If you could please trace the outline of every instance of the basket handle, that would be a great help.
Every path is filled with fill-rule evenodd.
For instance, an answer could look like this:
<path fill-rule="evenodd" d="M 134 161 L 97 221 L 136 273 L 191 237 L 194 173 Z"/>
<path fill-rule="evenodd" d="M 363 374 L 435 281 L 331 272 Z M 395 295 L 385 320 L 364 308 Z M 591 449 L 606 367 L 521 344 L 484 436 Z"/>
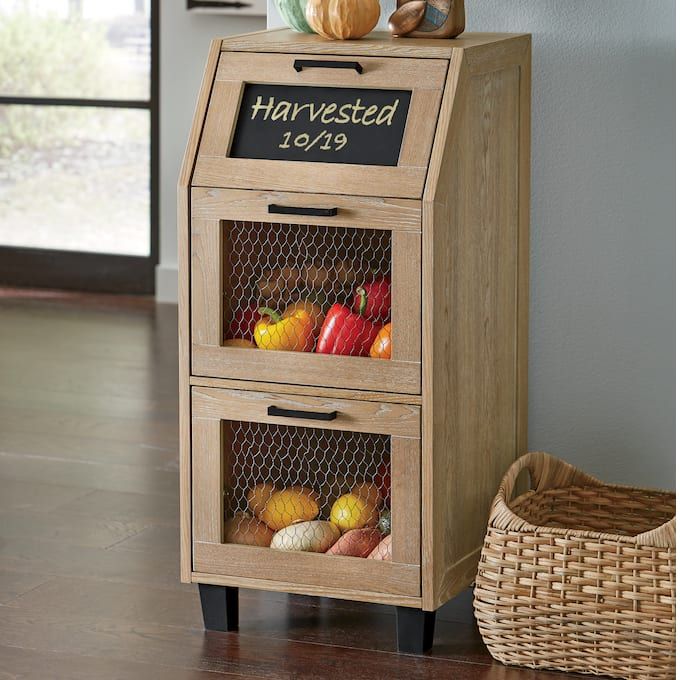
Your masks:
<path fill-rule="evenodd" d="M 635 540 L 638 545 L 642 545 L 663 548 L 675 548 L 676 542 L 676 517 L 674 517 L 662 525 L 650 531 L 639 534 L 635 536 Z"/>
<path fill-rule="evenodd" d="M 603 482 L 583 472 L 577 468 L 545 452 L 532 452 L 524 455 L 515 461 L 508 470 L 501 482 L 499 490 L 492 503 L 489 523 L 496 528 L 520 531 L 538 528 L 518 516 L 510 509 L 509 504 L 519 476 L 524 469 L 529 471 L 533 491 L 537 492 L 574 485 L 591 486 L 602 486 Z"/>

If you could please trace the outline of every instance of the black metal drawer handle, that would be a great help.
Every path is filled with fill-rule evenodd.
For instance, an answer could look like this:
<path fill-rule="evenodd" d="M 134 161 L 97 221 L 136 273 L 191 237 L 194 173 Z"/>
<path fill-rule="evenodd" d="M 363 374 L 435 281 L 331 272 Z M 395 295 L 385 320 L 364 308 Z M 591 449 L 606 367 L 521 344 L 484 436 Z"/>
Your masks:
<path fill-rule="evenodd" d="M 273 214 L 281 214 L 304 215 L 329 217 L 336 216 L 338 212 L 338 207 L 328 208 L 303 207 L 285 206 L 274 204 L 268 204 L 268 213 Z"/>
<path fill-rule="evenodd" d="M 297 410 L 280 408 L 272 405 L 268 407 L 267 412 L 269 416 L 296 418 L 325 421 L 331 421 L 337 419 L 338 411 L 324 412 L 302 411 Z"/>
<path fill-rule="evenodd" d="M 358 74 L 362 74 L 363 68 L 359 62 L 353 61 L 341 61 L 319 60 L 306 60 L 296 59 L 294 62 L 294 67 L 295 71 L 300 72 L 305 68 L 331 68 L 350 69 L 355 70 Z"/>

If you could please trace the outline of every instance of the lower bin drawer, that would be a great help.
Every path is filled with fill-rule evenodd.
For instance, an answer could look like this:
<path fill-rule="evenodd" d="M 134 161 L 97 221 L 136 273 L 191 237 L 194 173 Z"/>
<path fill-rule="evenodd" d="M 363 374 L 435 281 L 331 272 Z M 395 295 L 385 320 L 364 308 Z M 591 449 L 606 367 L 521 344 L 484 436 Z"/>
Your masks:
<path fill-rule="evenodd" d="M 420 478 L 420 409 L 416 406 L 201 387 L 192 388 L 192 499 L 193 569 L 196 573 L 267 580 L 319 588 L 348 590 L 420 597 L 421 503 Z"/>

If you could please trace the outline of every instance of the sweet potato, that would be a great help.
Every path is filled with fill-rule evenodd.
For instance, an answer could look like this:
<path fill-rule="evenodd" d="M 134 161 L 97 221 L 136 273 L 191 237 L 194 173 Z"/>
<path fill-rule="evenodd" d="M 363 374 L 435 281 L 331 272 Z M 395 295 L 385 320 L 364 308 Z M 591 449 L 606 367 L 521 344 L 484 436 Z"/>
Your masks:
<path fill-rule="evenodd" d="M 369 555 L 368 558 L 383 561 L 392 561 L 392 543 L 391 534 L 383 539 Z"/>
<path fill-rule="evenodd" d="M 381 534 L 379 530 L 375 528 L 365 528 L 361 529 L 354 529 L 347 532 L 325 553 L 329 555 L 338 555 L 365 558 L 374 550 L 381 540 Z"/>

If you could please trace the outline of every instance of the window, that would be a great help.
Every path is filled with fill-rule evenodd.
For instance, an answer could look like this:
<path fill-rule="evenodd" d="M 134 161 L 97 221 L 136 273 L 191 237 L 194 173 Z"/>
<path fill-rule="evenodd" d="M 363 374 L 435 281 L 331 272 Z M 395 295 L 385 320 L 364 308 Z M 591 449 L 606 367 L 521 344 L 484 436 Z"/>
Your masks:
<path fill-rule="evenodd" d="M 129 292 L 151 292 L 157 253 L 157 140 L 158 0 L 117 0 L 114 4 L 97 0 L 0 0 L 0 275 L 3 283 Z"/>

